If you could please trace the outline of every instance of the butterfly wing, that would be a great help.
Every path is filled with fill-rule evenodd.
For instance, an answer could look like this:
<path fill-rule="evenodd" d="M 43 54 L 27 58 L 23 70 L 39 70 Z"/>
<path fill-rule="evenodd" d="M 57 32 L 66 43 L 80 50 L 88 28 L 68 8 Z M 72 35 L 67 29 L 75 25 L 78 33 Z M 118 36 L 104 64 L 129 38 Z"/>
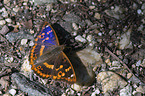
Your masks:
<path fill-rule="evenodd" d="M 73 83 L 76 82 L 76 76 L 72 65 L 70 61 L 67 56 L 66 56 L 64 52 L 62 52 L 58 55 L 57 59 L 58 60 L 54 62 L 54 67 L 52 73 L 52 78 L 55 79 L 65 81 L 69 83 Z"/>
<path fill-rule="evenodd" d="M 32 66 L 32 68 L 36 74 L 37 73 L 40 76 L 44 78 L 52 77 L 54 79 L 66 81 L 70 83 L 72 83 L 76 82 L 76 76 L 72 65 L 70 61 L 66 55 L 62 52 L 63 50 L 62 46 L 60 45 L 56 34 L 52 27 L 47 23 L 46 22 L 43 26 L 41 31 L 35 40 L 35 43 L 30 53 L 30 63 Z"/>
<path fill-rule="evenodd" d="M 49 50 L 49 51 L 53 50 L 53 46 L 58 46 L 59 44 L 59 42 L 55 32 L 51 26 L 46 22 L 45 22 L 41 30 L 41 32 L 40 32 L 35 40 L 35 43 L 32 49 L 31 48 L 30 57 L 30 64 L 33 65 L 34 64 L 34 60 L 35 60 L 43 54 L 44 52 Z"/>
<path fill-rule="evenodd" d="M 65 81 L 69 83 L 73 83 L 76 82 L 76 76 L 72 65 L 70 61 L 66 55 L 61 51 L 62 52 L 54 53 L 56 54 L 50 56 L 49 54 L 45 54 L 44 57 L 48 57 L 48 59 L 46 61 L 42 62 L 35 63 L 32 67 L 33 70 L 39 75 L 44 78 L 52 77 L 52 79 Z M 39 60 L 38 58 L 36 61 Z M 41 56 L 40 57 L 41 59 Z"/>

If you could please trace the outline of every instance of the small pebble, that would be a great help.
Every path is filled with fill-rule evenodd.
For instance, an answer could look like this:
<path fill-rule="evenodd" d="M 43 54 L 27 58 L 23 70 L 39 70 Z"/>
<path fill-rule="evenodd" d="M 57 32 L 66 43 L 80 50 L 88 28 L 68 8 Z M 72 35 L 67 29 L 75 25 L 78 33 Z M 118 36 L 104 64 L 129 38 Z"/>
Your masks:
<path fill-rule="evenodd" d="M 88 35 L 87 38 L 87 39 L 90 43 L 92 40 L 92 35 Z"/>
<path fill-rule="evenodd" d="M 3 7 L 0 12 L 6 11 L 7 10 Z"/>
<path fill-rule="evenodd" d="M 8 62 L 11 62 L 15 59 L 13 57 L 9 57 L 8 60 Z"/>
<path fill-rule="evenodd" d="M 27 71 L 28 72 L 31 72 L 32 70 L 31 69 L 31 65 L 29 65 L 29 59 L 28 61 L 29 56 L 26 56 L 24 57 L 25 61 L 24 59 L 23 63 L 21 67 L 22 72 L 23 71 L 25 75 L 27 75 Z M 26 74 L 25 74 L 25 73 L 26 73 Z"/>
<path fill-rule="evenodd" d="M 133 30 L 129 29 L 127 32 L 121 35 L 121 39 L 119 43 L 119 49 L 125 49 L 128 45 L 129 47 L 130 42 L 130 38 L 131 32 Z M 131 47 L 130 46 L 130 48 L 131 48 Z"/>
<path fill-rule="evenodd" d="M 30 41 L 29 46 L 33 46 L 34 44 L 34 42 L 32 41 Z"/>
<path fill-rule="evenodd" d="M 99 32 L 98 35 L 101 36 L 102 36 L 102 33 Z"/>
<path fill-rule="evenodd" d="M 22 39 L 21 41 L 21 45 L 25 45 L 27 43 L 28 39 Z"/>
<path fill-rule="evenodd" d="M 75 39 L 81 42 L 85 43 L 87 41 L 79 35 L 76 37 L 75 38 Z"/>
<path fill-rule="evenodd" d="M 5 22 L 11 23 L 13 21 L 9 18 L 5 19 L 7 21 Z"/>
<path fill-rule="evenodd" d="M 30 29 L 30 33 L 33 34 L 34 32 L 34 30 Z"/>
<path fill-rule="evenodd" d="M 2 25 L 6 24 L 6 21 L 4 20 L 0 20 L 0 25 Z"/>
<path fill-rule="evenodd" d="M 107 63 L 111 63 L 110 60 L 111 59 L 108 59 L 104 61 Z"/>
<path fill-rule="evenodd" d="M 100 93 L 100 90 L 98 88 L 95 90 L 96 91 L 92 93 L 91 96 L 95 96 Z"/>
<path fill-rule="evenodd" d="M 3 1 L 5 5 L 6 4 L 10 2 L 10 0 L 5 0 Z"/>
<path fill-rule="evenodd" d="M 95 13 L 95 16 L 93 16 L 97 19 L 100 19 L 101 17 L 102 16 L 98 13 Z"/>
<path fill-rule="evenodd" d="M 14 89 L 10 89 L 9 92 L 12 96 L 14 96 L 16 94 L 16 90 Z"/>
<path fill-rule="evenodd" d="M 95 9 L 95 6 L 89 6 L 89 9 Z"/>
<path fill-rule="evenodd" d="M 23 5 L 27 5 L 26 1 L 24 4 L 23 2 Z"/>
<path fill-rule="evenodd" d="M 79 91 L 82 89 L 82 86 L 75 84 L 74 84 L 71 86 L 74 90 Z"/>
<path fill-rule="evenodd" d="M 138 14 L 141 14 L 142 12 L 139 8 L 137 11 Z"/>
<path fill-rule="evenodd" d="M 132 75 L 132 73 L 128 73 L 127 76 L 128 79 L 130 79 Z"/>
<path fill-rule="evenodd" d="M 71 33 L 73 34 L 71 35 L 76 36 L 77 34 L 77 32 L 75 31 Z"/>
<path fill-rule="evenodd" d="M 74 30 L 78 30 L 79 29 L 76 23 L 72 23 L 72 25 L 74 29 Z"/>
<path fill-rule="evenodd" d="M 138 62 L 137 60 L 136 66 L 138 66 L 139 67 L 141 63 L 141 60 L 139 60 Z"/>
<path fill-rule="evenodd" d="M 13 8 L 14 13 L 15 12 L 18 12 L 20 8 L 18 7 L 17 7 Z"/>
<path fill-rule="evenodd" d="M 8 17 L 8 15 L 7 11 L 3 11 L 2 16 L 4 17 Z"/>

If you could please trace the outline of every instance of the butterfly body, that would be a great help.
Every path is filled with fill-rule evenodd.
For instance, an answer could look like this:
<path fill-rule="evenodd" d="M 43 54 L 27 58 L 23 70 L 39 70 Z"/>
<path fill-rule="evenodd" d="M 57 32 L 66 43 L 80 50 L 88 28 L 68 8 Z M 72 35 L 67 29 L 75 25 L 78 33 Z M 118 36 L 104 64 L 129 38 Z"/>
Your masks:
<path fill-rule="evenodd" d="M 63 50 L 65 47 L 64 45 L 60 45 L 56 34 L 53 28 L 46 22 L 45 23 L 42 28 L 42 29 L 35 40 L 35 43 L 30 53 L 30 63 L 32 66 L 32 71 L 33 69 L 35 73 L 44 78 L 46 78 L 51 77 L 52 79 L 65 81 L 69 83 L 75 83 L 76 81 L 76 77 L 75 72 L 71 63 L 69 59 L 63 51 Z"/>

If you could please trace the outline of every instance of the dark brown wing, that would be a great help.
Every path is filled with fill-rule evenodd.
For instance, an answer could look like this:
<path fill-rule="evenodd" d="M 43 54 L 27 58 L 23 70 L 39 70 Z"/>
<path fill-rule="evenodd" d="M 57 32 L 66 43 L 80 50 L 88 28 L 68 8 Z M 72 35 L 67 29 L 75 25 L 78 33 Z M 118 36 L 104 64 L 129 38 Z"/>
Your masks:
<path fill-rule="evenodd" d="M 76 77 L 73 66 L 72 65 L 70 61 L 67 56 L 66 56 L 64 52 L 61 52 L 58 56 L 56 61 L 54 63 L 54 68 L 52 72 L 52 78 L 55 79 L 65 81 L 71 83 L 75 83 L 76 81 Z"/>
<path fill-rule="evenodd" d="M 32 64 L 32 68 L 35 72 L 36 73 L 40 76 L 44 78 L 52 77 L 52 79 L 65 81 L 69 83 L 73 83 L 76 82 L 76 76 L 72 65 L 70 61 L 63 51 L 62 50 L 61 46 L 56 46 L 58 47 L 54 47 L 54 49 L 50 51 L 48 51 L 48 50 L 35 60 L 33 66 Z"/>

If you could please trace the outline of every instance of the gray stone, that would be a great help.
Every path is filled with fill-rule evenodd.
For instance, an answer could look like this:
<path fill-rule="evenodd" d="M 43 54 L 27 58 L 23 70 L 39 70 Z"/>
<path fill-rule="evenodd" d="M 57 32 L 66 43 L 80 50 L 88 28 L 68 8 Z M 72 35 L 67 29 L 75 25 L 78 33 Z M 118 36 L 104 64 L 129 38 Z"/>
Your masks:
<path fill-rule="evenodd" d="M 123 87 L 127 85 L 127 82 L 118 75 L 113 72 L 109 71 L 105 71 L 107 72 L 101 72 L 97 75 L 97 79 L 98 83 L 100 83 L 102 86 L 102 91 L 103 89 L 104 93 L 109 92 L 115 90 L 119 88 L 125 88 Z"/>
<path fill-rule="evenodd" d="M 53 96 L 53 95 L 49 89 L 45 88 L 46 87 L 37 82 L 31 81 L 23 75 L 19 73 L 14 73 L 12 74 L 12 78 L 14 82 L 15 84 L 16 82 L 16 84 L 20 90 L 21 90 L 26 93 L 28 93 L 28 96 Z"/>
<path fill-rule="evenodd" d="M 34 0 L 34 3 L 40 5 L 38 4 L 42 5 L 40 4 L 51 3 L 56 3 L 58 1 L 56 0 Z"/>
<path fill-rule="evenodd" d="M 66 21 L 73 23 L 80 23 L 81 22 L 81 18 L 73 13 L 68 13 L 64 15 L 62 19 L 64 19 Z"/>
<path fill-rule="evenodd" d="M 15 42 L 19 39 L 24 39 L 22 38 L 30 39 L 34 40 L 34 37 L 28 34 L 25 33 L 27 32 L 20 31 L 22 32 L 14 33 L 11 32 L 6 35 L 6 37 L 11 43 Z"/>

